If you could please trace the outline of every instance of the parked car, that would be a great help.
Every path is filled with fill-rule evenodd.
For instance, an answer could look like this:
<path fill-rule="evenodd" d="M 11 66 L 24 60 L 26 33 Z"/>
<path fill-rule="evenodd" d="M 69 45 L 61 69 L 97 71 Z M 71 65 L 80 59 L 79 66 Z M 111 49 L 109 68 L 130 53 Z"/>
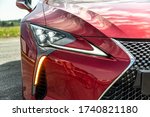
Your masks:
<path fill-rule="evenodd" d="M 150 2 L 147 0 L 128 0 L 124 1 L 120 0 L 40 0 L 34 9 L 32 9 L 31 0 L 17 0 L 16 5 L 20 8 L 28 10 L 29 14 L 21 21 L 21 47 L 22 69 L 23 95 L 25 99 L 42 99 L 81 100 L 79 99 L 92 100 L 102 99 L 123 100 L 150 99 L 150 9 Z"/>

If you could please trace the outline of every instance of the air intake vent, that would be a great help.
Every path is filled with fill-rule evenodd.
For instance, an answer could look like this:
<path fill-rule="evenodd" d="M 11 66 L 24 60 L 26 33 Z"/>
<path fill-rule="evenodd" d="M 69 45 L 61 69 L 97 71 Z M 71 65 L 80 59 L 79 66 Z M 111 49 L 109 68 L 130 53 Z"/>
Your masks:
<path fill-rule="evenodd" d="M 46 75 L 44 67 L 42 67 L 41 71 L 39 77 L 40 75 L 39 80 L 37 85 L 36 88 L 35 98 L 39 100 L 42 100 L 45 96 L 47 92 L 47 88 Z"/>

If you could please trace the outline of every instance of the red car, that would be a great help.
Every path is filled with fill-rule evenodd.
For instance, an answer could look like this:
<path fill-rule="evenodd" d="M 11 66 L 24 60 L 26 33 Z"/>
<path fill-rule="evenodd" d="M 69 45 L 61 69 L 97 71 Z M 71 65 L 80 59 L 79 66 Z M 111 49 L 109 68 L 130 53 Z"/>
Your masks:
<path fill-rule="evenodd" d="M 89 100 L 105 99 L 120 100 L 133 100 L 150 99 L 150 4 L 149 0 L 74 0 L 40 0 L 34 9 L 31 8 L 31 0 L 17 0 L 16 5 L 20 8 L 28 10 L 30 12 L 21 22 L 21 47 L 22 69 L 23 95 L 25 99 L 45 99 L 78 100 L 82 99 Z"/>

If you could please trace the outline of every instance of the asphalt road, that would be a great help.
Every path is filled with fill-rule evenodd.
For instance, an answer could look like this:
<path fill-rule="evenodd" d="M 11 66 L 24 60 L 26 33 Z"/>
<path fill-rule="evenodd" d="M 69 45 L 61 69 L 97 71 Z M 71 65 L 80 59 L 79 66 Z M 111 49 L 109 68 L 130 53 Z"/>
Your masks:
<path fill-rule="evenodd" d="M 21 70 L 20 53 L 20 44 L 19 39 L 15 38 L 10 38 L 12 39 L 0 39 L 0 100 L 18 100 L 22 99 L 21 94 L 21 87 L 22 89 L 21 82 Z"/>

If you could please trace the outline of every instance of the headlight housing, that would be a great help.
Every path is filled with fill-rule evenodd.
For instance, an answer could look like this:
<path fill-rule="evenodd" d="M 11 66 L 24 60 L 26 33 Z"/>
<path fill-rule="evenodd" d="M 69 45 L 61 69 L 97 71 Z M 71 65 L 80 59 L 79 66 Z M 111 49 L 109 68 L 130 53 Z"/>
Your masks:
<path fill-rule="evenodd" d="M 75 41 L 76 39 L 70 34 L 59 30 L 58 32 L 58 30 L 50 29 L 43 27 L 32 24 L 31 23 L 31 28 L 37 43 L 38 43 L 39 46 L 44 47 L 52 47 L 57 49 L 61 49 L 71 51 L 87 54 L 96 55 L 102 56 L 106 56 L 108 55 L 90 43 L 89 44 L 93 50 L 86 50 L 74 48 L 64 46 Z"/>
<path fill-rule="evenodd" d="M 69 34 L 64 32 L 57 31 L 50 29 L 49 29 L 39 26 L 31 24 L 31 27 L 35 37 L 38 44 L 39 45 L 42 47 L 45 47 L 55 45 L 65 45 L 74 41 L 75 41 L 75 38 Z"/>

